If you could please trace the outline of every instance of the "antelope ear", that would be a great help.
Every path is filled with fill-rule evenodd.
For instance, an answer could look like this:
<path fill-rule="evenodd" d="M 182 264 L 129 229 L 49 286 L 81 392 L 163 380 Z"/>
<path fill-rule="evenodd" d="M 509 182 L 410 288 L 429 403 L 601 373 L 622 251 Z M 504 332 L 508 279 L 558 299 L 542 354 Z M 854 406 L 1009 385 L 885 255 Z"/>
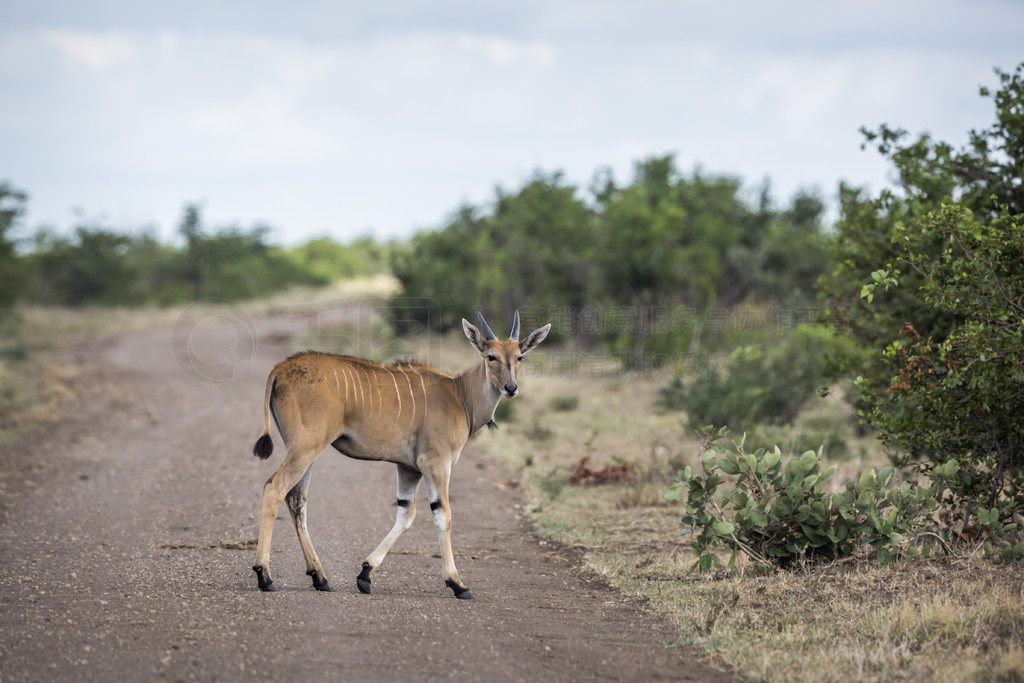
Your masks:
<path fill-rule="evenodd" d="M 476 327 L 463 318 L 462 323 L 463 329 L 466 336 L 474 347 L 481 353 L 483 353 L 485 348 L 486 343 L 482 334 L 477 327 Z"/>
<path fill-rule="evenodd" d="M 524 355 L 538 345 L 545 339 L 551 328 L 551 324 L 550 323 L 530 333 L 524 341 L 520 345 L 520 353 Z"/>

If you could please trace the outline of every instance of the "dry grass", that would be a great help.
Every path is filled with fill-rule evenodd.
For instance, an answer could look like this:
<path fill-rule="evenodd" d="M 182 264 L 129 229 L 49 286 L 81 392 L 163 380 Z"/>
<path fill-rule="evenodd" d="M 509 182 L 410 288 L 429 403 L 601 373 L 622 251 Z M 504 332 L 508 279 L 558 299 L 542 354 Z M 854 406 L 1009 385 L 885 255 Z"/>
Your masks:
<path fill-rule="evenodd" d="M 591 560 L 614 586 L 635 597 L 645 598 L 676 621 L 686 641 L 705 648 L 748 677 L 771 681 L 813 680 L 819 681 L 916 679 L 951 681 L 986 680 L 1022 680 L 1021 644 L 1024 637 L 1023 595 L 1020 568 L 985 564 L 905 563 L 884 569 L 871 565 L 836 567 L 809 572 L 713 579 L 687 576 L 683 564 L 666 555 L 635 563 L 614 553 L 597 555 Z"/>

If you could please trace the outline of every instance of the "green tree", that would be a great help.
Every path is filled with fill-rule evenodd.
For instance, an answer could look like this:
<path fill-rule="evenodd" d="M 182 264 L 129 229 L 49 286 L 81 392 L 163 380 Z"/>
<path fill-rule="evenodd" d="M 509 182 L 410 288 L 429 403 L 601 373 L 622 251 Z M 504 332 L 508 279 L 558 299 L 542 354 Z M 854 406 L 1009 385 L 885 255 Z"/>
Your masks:
<path fill-rule="evenodd" d="M 990 128 L 970 133 L 968 146 L 960 150 L 924 135 L 906 145 L 904 132 L 885 127 L 864 134 L 897 168 L 900 186 L 873 199 L 859 190 L 843 187 L 832 270 L 820 286 L 853 337 L 877 352 L 858 368 L 861 413 L 896 451 L 897 463 L 915 462 L 925 473 L 945 475 L 937 471 L 952 456 L 960 469 L 944 504 L 966 523 L 974 516 L 995 539 L 1012 510 L 1021 508 L 1020 431 L 1010 424 L 1018 419 L 1021 370 L 1018 352 L 1022 319 L 1012 300 L 1024 297 L 1021 281 L 1021 170 L 1024 159 L 1024 63 L 1011 74 L 997 70 L 1001 86 L 995 93 L 983 88 L 981 94 L 994 100 L 997 120 Z"/>
<path fill-rule="evenodd" d="M 775 219 L 766 185 L 762 189 L 756 209 L 742 199 L 742 182 L 729 176 L 706 176 L 697 171 L 687 177 L 677 171 L 673 156 L 653 158 L 637 163 L 633 183 L 620 189 L 608 180 L 599 191 L 599 219 L 603 241 L 597 259 L 601 285 L 601 300 L 604 310 L 613 315 L 624 309 L 632 312 L 623 325 L 620 320 L 607 320 L 603 326 L 605 343 L 630 366 L 658 365 L 695 347 L 694 334 L 703 334 L 701 322 L 713 308 L 723 312 L 749 297 L 757 297 L 761 287 L 764 242 Z M 697 338 L 707 345 L 712 334 Z"/>
<path fill-rule="evenodd" d="M 752 272 L 756 275 L 752 290 L 762 301 L 772 301 L 793 306 L 808 306 L 814 302 L 814 284 L 828 268 L 828 241 L 823 223 L 825 204 L 819 194 L 801 190 L 793 198 L 789 208 L 779 213 L 767 228 L 757 247 Z"/>
<path fill-rule="evenodd" d="M 13 234 L 24 211 L 28 196 L 23 192 L 16 189 L 8 182 L 2 182 L 0 186 L 0 318 L 4 317 L 7 311 L 17 300 L 20 293 L 19 282 L 21 278 L 20 263 L 15 251 L 15 244 Z"/>
<path fill-rule="evenodd" d="M 421 299 L 436 302 L 436 307 L 414 309 L 425 317 L 416 322 L 432 325 L 441 330 L 453 327 L 475 307 L 481 304 L 476 285 L 486 256 L 488 240 L 488 220 L 472 207 L 467 205 L 460 208 L 444 228 L 434 232 L 421 232 L 414 236 L 407 247 L 396 249 L 392 254 L 392 271 L 401 284 L 401 290 L 395 298 L 395 306 L 402 300 Z M 428 310 L 437 312 L 428 320 Z"/>
<path fill-rule="evenodd" d="M 498 190 L 491 212 L 463 205 L 441 230 L 417 234 L 406 248 L 396 249 L 392 256 L 392 270 L 402 286 L 395 305 L 404 305 L 412 298 L 426 298 L 438 304 L 432 324 L 442 330 L 457 325 L 460 319 L 478 307 L 497 319 L 511 320 L 514 311 L 521 307 L 539 310 L 584 306 L 594 285 L 593 257 L 597 244 L 592 213 L 579 197 L 576 187 L 566 184 L 559 173 L 548 175 L 538 173 L 515 194 Z M 558 329 L 553 334 L 564 335 L 569 330 Z"/>
<path fill-rule="evenodd" d="M 996 69 L 1002 87 L 995 93 L 983 87 L 980 95 L 992 98 L 996 106 L 996 122 L 987 129 L 970 132 L 968 145 L 958 150 L 925 134 L 908 143 L 906 131 L 883 125 L 876 131 L 863 130 L 866 145 L 872 145 L 893 164 L 899 180 L 897 188 L 884 190 L 875 198 L 862 189 L 840 185 L 840 213 L 830 251 L 830 268 L 818 283 L 819 294 L 828 307 L 836 326 L 867 348 L 876 349 L 876 354 L 857 358 L 857 365 L 845 369 L 863 377 L 873 392 L 883 395 L 896 368 L 881 352 L 908 322 L 923 337 L 942 341 L 957 322 L 959 313 L 930 306 L 920 292 L 925 282 L 915 269 L 903 274 L 900 288 L 874 288 L 870 301 L 861 295 L 865 283 L 872 283 L 872 274 L 903 256 L 892 239 L 898 225 L 917 232 L 916 251 L 936 257 L 945 248 L 935 233 L 923 233 L 919 227 L 927 215 L 945 203 L 956 203 L 980 217 L 997 215 L 1001 201 L 1006 213 L 1014 215 L 1024 210 L 1020 186 L 1020 176 L 1024 153 L 1024 63 L 1011 75 Z M 887 409 L 897 415 L 905 408 L 892 400 Z"/>
<path fill-rule="evenodd" d="M 136 286 L 139 292 L 137 303 L 150 305 L 165 306 L 189 302 L 192 289 L 189 284 L 181 280 L 181 253 L 179 249 L 163 243 L 153 234 L 145 233 L 129 236 L 129 243 L 126 256 L 136 270 Z"/>
<path fill-rule="evenodd" d="M 43 232 L 37 234 L 35 248 L 31 261 L 33 266 L 36 298 L 45 304 L 78 307 L 95 304 L 112 305 L 130 305 L 140 303 L 142 294 L 137 286 L 138 269 L 128 260 L 131 238 L 104 227 L 86 224 L 78 226 L 70 238 Z"/>
<path fill-rule="evenodd" d="M 950 314 L 957 321 L 942 340 L 922 336 L 908 323 L 901 339 L 892 341 L 884 353 L 896 369 L 884 394 L 874 390 L 863 380 L 869 420 L 878 428 L 883 441 L 901 455 L 899 464 L 911 464 L 930 476 L 952 456 L 958 463 L 958 474 L 944 503 L 962 519 L 961 528 L 966 528 L 972 517 L 986 523 L 986 532 L 995 537 L 1013 523 L 1013 515 L 1024 508 L 1024 426 L 1019 418 L 1024 410 L 1024 268 L 1024 215 L 999 214 L 987 224 L 978 222 L 970 211 L 952 203 L 930 214 L 913 229 L 898 227 L 893 240 L 901 250 L 901 264 L 924 280 L 920 292 L 927 304 Z M 918 247 L 924 241 L 939 241 L 945 248 L 935 255 Z M 900 412 L 888 409 L 892 401 L 902 405 Z"/>
<path fill-rule="evenodd" d="M 287 251 L 288 255 L 301 269 L 326 282 L 381 273 L 388 271 L 389 248 L 377 242 L 371 237 L 360 238 L 348 244 L 342 244 L 329 237 L 319 237 Z"/>
<path fill-rule="evenodd" d="M 992 217 L 1004 211 L 1012 216 L 1024 212 L 1024 189 L 1020 180 L 1024 171 L 1024 63 L 1011 74 L 995 69 L 1002 87 L 994 93 L 981 87 L 980 95 L 994 99 L 996 123 L 986 129 L 970 132 L 967 146 L 959 150 L 924 133 L 908 144 L 906 131 L 882 124 L 877 131 L 862 129 L 866 146 L 873 145 L 895 167 L 899 185 L 872 198 L 862 189 L 840 185 L 840 217 L 834 229 L 829 271 L 818 285 L 823 299 L 829 304 L 837 321 L 860 343 L 882 349 L 906 321 L 911 321 L 921 334 L 942 339 L 954 323 L 956 315 L 926 305 L 918 291 L 923 284 L 915 272 L 907 273 L 901 288 L 876 292 L 871 306 L 861 295 L 862 285 L 871 280 L 871 273 L 901 256 L 891 240 L 897 225 L 913 226 L 944 203 L 955 202 L 980 217 Z M 941 242 L 922 236 L 917 249 L 935 255 L 943 248 Z M 873 380 L 888 377 L 888 367 L 863 369 Z"/>
<path fill-rule="evenodd" d="M 221 228 L 209 234 L 204 229 L 198 205 L 190 204 L 185 207 L 179 231 L 185 241 L 178 271 L 180 279 L 190 288 L 192 300 L 211 297 L 234 299 L 254 298 L 294 285 L 321 285 L 327 282 L 325 278 L 308 270 L 288 256 L 283 249 L 267 244 L 267 237 L 270 231 L 268 227 L 259 225 L 247 230 L 233 226 Z"/>

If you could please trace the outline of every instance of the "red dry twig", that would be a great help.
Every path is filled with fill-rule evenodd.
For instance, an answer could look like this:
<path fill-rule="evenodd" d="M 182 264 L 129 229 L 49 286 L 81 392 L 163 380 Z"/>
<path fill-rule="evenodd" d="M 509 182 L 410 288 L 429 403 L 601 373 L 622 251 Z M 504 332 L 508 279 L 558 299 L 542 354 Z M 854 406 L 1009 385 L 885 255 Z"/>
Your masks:
<path fill-rule="evenodd" d="M 588 466 L 589 456 L 583 456 L 569 477 L 569 482 L 576 485 L 589 484 L 593 485 L 628 482 L 633 480 L 635 475 L 633 468 L 629 463 L 608 466 L 601 469 L 592 469 Z"/>

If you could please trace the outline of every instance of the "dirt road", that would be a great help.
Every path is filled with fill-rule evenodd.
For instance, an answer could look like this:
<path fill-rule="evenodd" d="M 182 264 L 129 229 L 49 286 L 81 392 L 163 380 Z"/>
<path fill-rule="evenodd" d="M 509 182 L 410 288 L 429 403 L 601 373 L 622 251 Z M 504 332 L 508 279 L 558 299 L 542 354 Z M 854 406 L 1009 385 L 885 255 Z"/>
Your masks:
<path fill-rule="evenodd" d="M 461 575 L 477 597 L 476 602 L 457 601 L 441 581 L 436 537 L 423 494 L 417 521 L 374 577 L 374 595 L 359 595 L 354 582 L 364 558 L 390 528 L 394 513 L 394 468 L 387 464 L 356 462 L 326 451 L 314 466 L 309 505 L 309 529 L 335 592 L 313 591 L 287 513 L 282 509 L 273 539 L 272 566 L 278 593 L 260 593 L 251 568 L 262 484 L 280 461 L 282 446 L 268 462 L 257 461 L 249 451 L 261 428 L 265 374 L 287 351 L 271 340 L 300 322 L 268 318 L 248 328 L 223 321 L 118 337 L 76 352 L 70 362 L 81 371 L 74 402 L 50 426 L 0 450 L 0 680 L 296 680 L 724 680 L 726 675 L 697 661 L 690 651 L 664 645 L 678 639 L 671 627 L 574 571 L 567 552 L 540 545 L 527 531 L 515 491 L 501 485 L 508 475 L 475 455 L 471 441 L 456 468 L 452 483 L 453 541 Z M 531 400 L 526 385 L 519 401 Z"/>

